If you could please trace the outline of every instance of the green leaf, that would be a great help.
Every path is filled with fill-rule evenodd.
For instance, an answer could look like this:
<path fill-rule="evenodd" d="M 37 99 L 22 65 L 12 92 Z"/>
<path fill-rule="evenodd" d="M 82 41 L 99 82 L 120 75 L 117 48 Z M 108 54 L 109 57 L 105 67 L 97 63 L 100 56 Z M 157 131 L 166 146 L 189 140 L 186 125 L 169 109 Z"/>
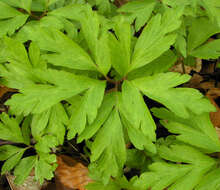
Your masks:
<path fill-rule="evenodd" d="M 21 94 L 13 95 L 11 99 L 6 102 L 7 105 L 10 105 L 13 111 L 19 114 L 24 113 L 24 115 L 28 115 L 30 113 L 41 113 L 63 100 L 65 100 L 86 90 L 95 85 L 99 81 L 82 76 L 78 76 L 64 71 L 60 71 L 52 69 L 44 70 L 35 69 L 32 73 L 42 82 L 37 82 L 36 84 L 28 85 L 20 90 Z M 50 95 L 53 94 L 53 96 Z"/>
<path fill-rule="evenodd" d="M 147 76 L 164 72 L 168 71 L 169 68 L 176 62 L 177 58 L 177 56 L 172 52 L 174 51 L 168 50 L 159 57 L 153 61 L 148 64 L 144 66 L 139 68 L 132 71 L 128 74 L 127 79 L 131 80 L 137 78 L 139 78 Z"/>
<path fill-rule="evenodd" d="M 33 66 L 34 65 L 36 68 L 40 62 L 40 50 L 38 46 L 33 42 L 32 41 L 29 47 L 29 58 Z"/>
<path fill-rule="evenodd" d="M 122 189 L 113 182 L 111 182 L 106 185 L 105 185 L 100 182 L 94 182 L 92 183 L 88 183 L 90 184 L 86 185 L 86 189 L 89 190 L 104 190 L 102 189 L 109 190 L 118 190 Z"/>
<path fill-rule="evenodd" d="M 205 176 L 207 172 L 211 171 L 217 164 L 216 160 L 210 157 L 203 154 L 197 150 L 191 147 L 185 145 L 177 144 L 172 144 L 167 146 L 163 143 L 160 144 L 162 145 L 158 145 L 158 151 L 160 156 L 171 163 L 162 162 L 156 162 L 149 166 L 150 171 L 143 174 L 134 184 L 141 187 L 150 188 L 153 190 L 162 190 L 166 188 L 170 190 L 179 190 L 192 189 L 203 180 L 203 176 Z M 178 162 L 179 164 L 172 163 L 173 162 Z"/>
<path fill-rule="evenodd" d="M 147 159 L 145 154 L 144 153 L 144 152 L 134 149 L 127 149 L 127 157 L 126 164 L 124 164 L 130 168 L 140 169 L 144 169 L 143 168 L 146 164 L 146 159 Z"/>
<path fill-rule="evenodd" d="M 134 52 L 132 58 L 132 66 L 130 70 L 133 70 L 143 66 L 149 63 L 161 55 L 170 48 L 170 46 L 174 43 L 176 39 L 176 35 L 172 33 L 170 32 L 172 32 L 180 27 L 181 23 L 181 22 L 180 18 L 182 14 L 182 9 L 167 9 L 162 17 L 159 13 L 151 19 L 148 24 L 144 29 L 141 35 L 138 39 L 134 49 Z"/>
<path fill-rule="evenodd" d="M 22 129 L 22 133 L 24 140 L 25 144 L 30 145 L 31 140 L 30 136 L 31 138 L 31 127 L 30 129 L 31 121 L 32 117 L 30 116 L 29 116 L 25 118 L 22 124 L 21 131 Z"/>
<path fill-rule="evenodd" d="M 4 79 L 4 84 L 9 87 L 12 88 L 16 88 L 18 89 L 23 87 L 27 85 L 33 84 L 33 81 L 35 81 L 35 79 L 30 71 L 31 68 L 32 70 L 32 66 L 28 58 L 27 52 L 26 51 L 24 45 L 16 40 L 7 37 L 3 39 L 2 44 L 3 47 L 1 53 L 0 51 L 1 56 L 4 60 L 4 62 L 10 62 L 10 64 L 8 64 L 0 65 L 0 74 Z"/>
<path fill-rule="evenodd" d="M 70 5 L 53 11 L 49 14 L 66 18 L 67 19 L 76 20 L 80 22 L 82 31 L 83 34 L 90 51 L 92 55 L 92 57 L 95 63 L 98 67 L 98 70 L 105 75 L 107 74 L 111 66 L 110 53 L 109 47 L 108 47 L 107 43 L 108 39 L 107 30 L 102 25 L 101 19 L 97 13 L 93 11 L 92 10 L 90 6 L 84 6 L 76 4 L 74 5 Z"/>
<path fill-rule="evenodd" d="M 191 113 L 189 118 L 185 119 L 178 117 L 164 108 L 158 109 L 154 108 L 152 110 L 155 116 L 160 117 L 158 118 L 163 119 L 162 123 L 164 127 L 166 127 L 171 133 L 178 134 L 177 139 L 184 142 L 202 149 L 204 151 L 208 153 L 219 152 L 220 150 L 220 144 L 216 131 L 211 122 L 208 113 L 205 113 L 201 115 L 195 115 Z"/>
<path fill-rule="evenodd" d="M 126 152 L 124 139 L 123 130 L 119 115 L 117 108 L 115 108 L 111 113 L 109 117 L 97 134 L 95 138 L 95 140 L 92 145 L 91 152 L 92 152 L 91 159 L 92 165 L 95 169 L 94 170 L 99 172 L 100 176 L 102 180 L 105 184 L 108 183 L 110 176 L 114 177 L 118 176 L 121 171 L 126 160 Z"/>
<path fill-rule="evenodd" d="M 38 181 L 39 179 L 40 184 L 44 184 L 43 183 L 45 179 L 47 180 L 51 180 L 54 176 L 53 172 L 55 171 L 56 167 L 54 167 L 54 163 L 56 162 L 56 156 L 54 155 L 49 155 L 48 153 L 47 157 L 51 157 L 52 159 L 53 160 L 45 159 L 44 156 L 40 156 L 40 159 L 36 160 L 35 171 L 35 177 Z M 55 160 L 54 158 L 55 156 Z"/>
<path fill-rule="evenodd" d="M 50 135 L 46 135 L 42 137 L 41 138 L 37 143 L 36 145 L 35 143 L 35 148 L 38 152 L 49 153 L 51 151 L 50 148 L 56 148 L 54 147 L 58 146 L 57 138 L 54 136 Z"/>
<path fill-rule="evenodd" d="M 76 20 L 78 20 L 80 16 L 79 16 L 84 8 L 85 7 L 80 4 L 72 4 L 70 5 L 56 9 L 50 12 L 49 11 L 49 15 L 57 16 L 59 17 L 63 17 L 67 19 Z"/>
<path fill-rule="evenodd" d="M 83 10 L 82 15 L 79 20 L 81 24 L 81 29 L 88 46 L 93 58 L 94 59 L 97 66 L 98 66 L 102 73 L 106 75 L 110 69 L 111 65 L 110 52 L 110 50 L 107 44 L 108 38 L 107 34 L 107 30 L 108 29 L 103 26 L 102 27 L 101 19 L 97 13 L 93 11 L 91 7 L 90 6 L 86 6 L 84 12 Z"/>
<path fill-rule="evenodd" d="M 33 136 L 35 139 L 36 140 L 40 140 L 42 135 L 44 134 L 44 131 L 47 126 L 51 112 L 51 110 L 49 109 L 39 114 L 34 114 L 32 119 L 31 126 L 31 132 Z"/>
<path fill-rule="evenodd" d="M 128 71 L 130 64 L 131 41 L 131 28 L 130 24 L 125 21 L 124 18 L 125 17 L 118 17 L 118 18 L 115 22 L 114 29 L 115 33 L 109 35 L 109 44 L 111 55 L 112 65 L 117 72 L 123 77 Z"/>
<path fill-rule="evenodd" d="M 197 1 L 198 0 L 163 0 L 163 3 L 170 6 L 175 7 L 182 6 L 186 6 L 191 4 L 195 4 L 193 3 Z"/>
<path fill-rule="evenodd" d="M 19 143 L 25 143 L 21 130 L 19 123 L 16 122 L 16 119 L 8 117 L 10 116 L 5 113 L 2 113 L 0 116 L 1 123 L 0 124 L 0 139 L 14 142 Z"/>
<path fill-rule="evenodd" d="M 140 30 L 140 28 L 146 24 L 149 19 L 156 4 L 156 1 L 154 0 L 147 0 L 149 1 L 141 0 L 135 0 L 127 3 L 120 7 L 117 11 L 121 13 L 125 13 L 129 14 L 130 17 L 132 17 L 132 20 L 135 20 L 135 27 L 136 31 Z"/>
<path fill-rule="evenodd" d="M 14 171 L 14 175 L 16 176 L 15 180 L 15 184 L 19 184 L 17 185 L 23 184 L 23 183 L 25 180 L 29 175 L 31 171 L 36 163 L 36 161 L 37 157 L 35 156 L 31 156 L 29 157 L 23 158 L 20 162 L 16 167 Z"/>
<path fill-rule="evenodd" d="M 201 17 L 199 18 L 193 19 L 191 25 L 189 29 L 189 33 L 187 43 L 189 53 L 190 52 L 194 50 L 196 48 L 204 43 L 209 38 L 215 34 L 220 32 L 220 26 L 218 26 L 218 25 L 207 18 L 203 17 Z"/>
<path fill-rule="evenodd" d="M 202 4 L 203 4 L 212 20 L 216 20 L 219 27 L 220 27 L 220 2 L 217 0 L 202 0 Z"/>
<path fill-rule="evenodd" d="M 26 35 L 28 35 L 28 38 L 35 42 L 39 47 L 40 49 L 49 52 L 42 55 L 42 58 L 46 60 L 50 63 L 57 66 L 62 66 L 73 69 L 86 70 L 96 70 L 96 67 L 94 63 L 87 52 L 86 52 L 77 44 L 61 32 L 56 29 L 52 28 L 43 28 L 45 27 L 40 28 L 36 26 L 32 27 L 25 28 Z"/>
<path fill-rule="evenodd" d="M 93 136 L 100 128 L 102 126 L 109 116 L 112 110 L 115 103 L 114 95 L 113 97 L 112 94 L 106 94 L 104 97 L 102 104 L 98 111 L 97 116 L 93 123 L 87 126 L 86 125 L 86 130 L 85 130 L 81 133 L 77 139 L 78 144 L 79 143 L 83 141 L 83 140 L 87 140 Z"/>
<path fill-rule="evenodd" d="M 93 124 L 92 123 L 95 119 L 96 118 L 98 109 L 101 105 L 103 99 L 105 88 L 105 83 L 103 82 L 97 82 L 94 86 L 89 88 L 85 93 L 81 100 L 79 107 L 77 107 L 77 110 L 73 111 L 73 113 L 70 119 L 69 125 L 68 126 L 69 130 L 68 135 L 68 139 L 72 139 L 77 133 L 80 134 L 82 133 L 85 128 L 87 121 L 89 125 L 90 124 Z"/>
<path fill-rule="evenodd" d="M 96 0 L 96 4 L 98 8 L 98 12 L 101 14 L 105 15 L 109 15 L 110 14 L 112 9 L 112 5 L 109 0 Z"/>
<path fill-rule="evenodd" d="M 6 61 L 20 64 L 20 66 L 24 65 L 23 67 L 27 66 L 25 65 L 30 65 L 30 61 L 29 61 L 27 53 L 25 48 L 23 44 L 16 40 L 6 37 L 3 40 L 3 50 L 2 48 L 1 53 L 3 57 L 5 60 Z"/>
<path fill-rule="evenodd" d="M 153 143 L 151 142 L 156 140 L 156 133 L 155 135 L 156 126 L 150 112 L 145 104 L 143 99 L 138 89 L 129 82 L 125 81 L 122 86 L 122 105 L 120 111 L 126 119 L 128 123 L 127 124 L 126 126 L 128 131 L 128 135 L 131 141 L 134 145 L 137 148 L 141 150 L 146 149 L 154 153 L 156 153 L 156 148 L 155 148 Z"/>
<path fill-rule="evenodd" d="M 18 164 L 22 157 L 26 149 L 21 149 L 21 150 L 12 156 L 5 162 L 4 163 L 1 170 L 1 173 L 4 174 L 7 172 L 9 172 L 11 170 Z"/>
<path fill-rule="evenodd" d="M 27 11 L 28 12 L 32 11 L 31 10 L 31 8 L 32 0 L 0 0 L 5 3 L 6 3 L 11 6 L 21 8 Z"/>
<path fill-rule="evenodd" d="M 180 34 L 178 34 L 175 45 L 176 49 L 182 54 L 185 59 L 187 55 L 187 49 L 186 51 L 187 47 L 186 40 L 184 36 Z"/>
<path fill-rule="evenodd" d="M 193 56 L 203 59 L 217 59 L 220 55 L 220 39 L 218 39 L 207 43 L 204 45 L 198 48 L 197 48 L 190 53 Z"/>
<path fill-rule="evenodd" d="M 63 144 L 66 131 L 66 129 L 65 125 L 67 126 L 69 119 L 65 110 L 62 104 L 60 103 L 51 108 L 51 113 L 50 115 L 48 127 L 47 127 L 45 132 L 49 134 L 51 134 L 57 137 L 58 143 L 62 145 Z"/>
<path fill-rule="evenodd" d="M 16 30 L 20 28 L 24 23 L 25 25 L 26 20 L 28 19 L 29 15 L 25 14 L 22 13 L 18 11 L 14 8 L 13 8 L 6 4 L 2 2 L 0 2 L 0 37 L 2 37 L 5 35 L 10 35 L 10 36 L 15 33 Z"/>
<path fill-rule="evenodd" d="M 200 183 L 195 189 L 196 190 L 204 190 L 208 189 L 217 190 L 220 188 L 220 168 L 218 168 L 214 170 L 207 174 Z"/>
<path fill-rule="evenodd" d="M 135 86 L 147 96 L 152 99 L 163 104 L 168 108 L 174 113 L 181 117 L 186 118 L 190 116 L 188 110 L 196 114 L 200 114 L 204 112 L 208 112 L 215 111 L 214 106 L 210 103 L 208 99 L 204 98 L 202 94 L 198 91 L 194 89 L 186 88 L 173 88 L 188 81 L 190 77 L 189 75 L 182 75 L 178 73 L 174 73 L 170 72 L 171 73 L 163 73 L 150 76 L 133 80 L 132 83 Z"/>
<path fill-rule="evenodd" d="M 1 146 L 0 147 L 0 160 L 3 161 L 8 159 L 12 156 L 22 151 L 23 149 L 24 148 L 20 148 L 12 145 L 3 145 Z"/>

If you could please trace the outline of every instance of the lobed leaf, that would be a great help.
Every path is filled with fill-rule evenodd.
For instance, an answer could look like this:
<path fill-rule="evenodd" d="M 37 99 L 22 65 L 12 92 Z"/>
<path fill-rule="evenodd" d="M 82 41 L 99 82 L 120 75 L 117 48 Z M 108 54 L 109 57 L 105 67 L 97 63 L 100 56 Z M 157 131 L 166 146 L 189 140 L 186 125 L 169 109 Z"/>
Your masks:
<path fill-rule="evenodd" d="M 180 144 L 172 144 L 168 146 L 162 143 L 161 145 L 158 145 L 158 150 L 160 157 L 161 157 L 168 161 L 175 162 L 179 162 L 179 164 L 173 163 L 160 162 L 156 162 L 149 166 L 150 171 L 142 174 L 140 178 L 135 181 L 133 181 L 133 185 L 140 187 L 150 188 L 153 190 L 162 190 L 165 188 L 172 190 L 194 189 L 203 179 L 206 174 L 211 171 L 213 167 L 216 167 L 216 160 L 208 156 L 203 154 L 197 150 L 189 146 L 184 145 Z"/>
<path fill-rule="evenodd" d="M 14 118 L 10 118 L 6 113 L 2 113 L 0 116 L 1 123 L 0 124 L 0 139 L 14 142 L 19 143 L 25 143 L 25 141 L 23 137 L 21 129 L 19 125 Z"/>
<path fill-rule="evenodd" d="M 132 83 L 135 86 L 147 96 L 150 98 L 155 100 L 163 104 L 167 107 L 174 113 L 181 117 L 185 118 L 189 117 L 189 110 L 196 114 L 200 114 L 206 112 L 215 111 L 215 108 L 211 104 L 208 99 L 204 98 L 197 90 L 188 88 L 172 88 L 188 81 L 190 76 L 186 75 L 181 75 L 178 73 L 173 73 L 163 73 L 150 76 L 133 80 Z"/>
<path fill-rule="evenodd" d="M 119 175 L 126 160 L 126 152 L 124 138 L 123 130 L 119 115 L 117 108 L 114 108 L 111 113 L 101 129 L 100 129 L 95 138 L 95 140 L 92 145 L 91 150 L 92 153 L 91 158 L 92 165 L 94 170 L 98 171 L 100 176 L 102 180 L 105 184 L 108 183 L 110 176 L 111 176 L 115 177 Z M 108 166 L 111 165 L 111 167 Z"/>
<path fill-rule="evenodd" d="M 16 167 L 14 171 L 14 175 L 16 176 L 15 181 L 15 183 L 19 185 L 22 184 L 23 184 L 24 180 L 28 177 L 36 162 L 37 158 L 36 156 L 31 156 L 29 157 L 23 158 L 20 162 Z"/>
<path fill-rule="evenodd" d="M 131 28 L 129 23 L 127 23 L 123 17 L 119 17 L 115 22 L 114 29 L 115 33 L 109 35 L 109 43 L 110 51 L 111 55 L 112 65 L 117 72 L 123 77 L 127 73 L 130 66 L 131 43 Z"/>
<path fill-rule="evenodd" d="M 164 125 L 163 126 L 167 128 L 171 133 L 178 134 L 176 138 L 180 141 L 195 146 L 199 148 L 203 151 L 208 153 L 219 152 L 220 150 L 220 143 L 216 132 L 210 120 L 209 115 L 208 113 L 204 113 L 200 115 L 196 115 L 192 113 L 191 113 L 189 118 L 185 119 L 182 118 L 177 116 L 173 113 L 164 108 L 159 108 L 161 109 L 154 108 L 152 110 L 155 116 L 159 117 L 159 118 L 164 120 L 160 122 Z"/>
<path fill-rule="evenodd" d="M 209 42 L 202 46 L 197 48 L 191 52 L 191 55 L 202 59 L 217 59 L 220 55 L 220 39 L 216 39 L 218 40 L 214 40 L 210 42 Z"/>
<path fill-rule="evenodd" d="M 132 66 L 130 70 L 133 70 L 143 66 L 149 63 L 161 55 L 166 51 L 168 50 L 170 46 L 174 43 L 176 39 L 176 35 L 171 33 L 172 32 L 180 27 L 181 23 L 180 16 L 181 18 L 182 11 L 179 9 L 175 10 L 171 9 L 172 10 L 166 10 L 166 11 L 162 17 L 160 14 L 155 15 L 149 22 L 138 39 L 136 44 L 134 48 L 134 51 L 132 57 Z"/>
<path fill-rule="evenodd" d="M 3 37 L 4 35 L 8 35 L 10 36 L 15 33 L 16 30 L 20 28 L 24 23 L 25 25 L 26 20 L 28 19 L 29 15 L 25 14 L 24 14 L 20 12 L 14 8 L 10 6 L 5 3 L 0 1 L 0 29 L 1 27 L 0 33 L 0 37 Z"/>
<path fill-rule="evenodd" d="M 154 153 L 156 153 L 156 148 L 155 148 L 153 143 L 151 142 L 156 140 L 155 129 L 156 131 L 156 126 L 150 112 L 145 104 L 143 99 L 138 89 L 129 82 L 125 81 L 122 86 L 122 105 L 120 108 L 120 112 L 127 121 L 126 123 L 126 127 L 128 131 L 128 135 L 131 141 L 137 149 L 143 150 L 146 149 Z"/>
<path fill-rule="evenodd" d="M 94 63 L 88 54 L 88 53 L 83 50 L 80 46 L 65 35 L 61 32 L 56 29 L 52 28 L 46 28 L 44 27 L 40 28 L 36 26 L 32 27 L 25 28 L 26 35 L 28 35 L 28 38 L 35 42 L 39 46 L 41 50 L 48 51 L 42 57 L 50 63 L 57 66 L 61 66 L 73 69 L 86 70 L 96 70 L 96 67 Z"/>
<path fill-rule="evenodd" d="M 12 110 L 13 110 L 17 113 L 24 113 L 24 115 L 28 115 L 30 113 L 40 113 L 46 110 L 63 100 L 67 99 L 84 91 L 88 89 L 95 84 L 99 82 L 98 81 L 82 76 L 78 76 L 64 71 L 60 71 L 52 69 L 44 70 L 37 69 L 33 70 L 33 74 L 40 80 L 46 82 L 41 82 L 41 84 L 32 84 L 27 86 L 20 90 L 21 94 L 14 95 L 11 99 L 6 102 L 6 104 L 11 106 Z"/>
<path fill-rule="evenodd" d="M 69 130 L 68 135 L 68 139 L 72 139 L 77 133 L 80 134 L 84 131 L 86 124 L 92 124 L 93 122 L 96 118 L 98 109 L 101 105 L 103 99 L 105 88 L 105 83 L 100 81 L 99 83 L 97 82 L 94 86 L 89 88 L 85 93 L 81 100 L 80 104 L 77 108 L 77 110 L 74 110 L 72 115 L 68 126 Z"/>
<path fill-rule="evenodd" d="M 135 19 L 135 30 L 137 31 L 146 24 L 149 19 L 156 4 L 156 1 L 154 0 L 145 1 L 143 0 L 134 0 L 136 1 L 131 1 L 127 3 L 120 7 L 117 11 L 121 13 L 125 13 L 129 14 L 129 17 L 131 17 L 133 22 Z"/>
<path fill-rule="evenodd" d="M 189 28 L 189 33 L 187 43 L 189 53 L 190 52 L 201 45 L 206 41 L 212 36 L 215 34 L 220 32 L 220 26 L 219 26 L 214 22 L 205 17 L 201 17 L 199 18 L 193 19 L 190 27 Z"/>

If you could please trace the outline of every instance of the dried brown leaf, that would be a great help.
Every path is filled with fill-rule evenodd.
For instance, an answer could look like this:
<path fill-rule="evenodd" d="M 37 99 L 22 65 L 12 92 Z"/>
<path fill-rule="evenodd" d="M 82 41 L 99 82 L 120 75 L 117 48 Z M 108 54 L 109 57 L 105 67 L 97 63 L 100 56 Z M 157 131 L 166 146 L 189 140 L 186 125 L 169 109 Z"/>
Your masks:
<path fill-rule="evenodd" d="M 210 115 L 211 120 L 214 126 L 220 128 L 220 109 L 218 105 L 215 101 L 215 98 L 216 100 L 219 96 L 220 98 L 220 88 L 214 88 L 210 90 L 209 90 L 206 95 L 210 100 L 212 104 L 216 107 L 216 112 L 211 112 Z"/>
<path fill-rule="evenodd" d="M 62 155 L 57 157 L 58 162 L 58 166 L 55 172 L 55 176 L 56 184 L 57 189 L 62 190 L 74 190 L 76 189 L 81 190 L 85 190 L 85 187 L 88 183 L 92 181 L 88 176 L 88 168 L 80 162 L 71 158 L 71 157 L 64 155 Z"/>

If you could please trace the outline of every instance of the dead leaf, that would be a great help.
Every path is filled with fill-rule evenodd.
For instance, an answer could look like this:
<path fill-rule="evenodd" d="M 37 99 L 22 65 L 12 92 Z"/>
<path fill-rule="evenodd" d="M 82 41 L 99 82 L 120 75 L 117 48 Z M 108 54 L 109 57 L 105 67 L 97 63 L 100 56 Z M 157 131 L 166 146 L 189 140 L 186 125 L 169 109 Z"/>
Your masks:
<path fill-rule="evenodd" d="M 195 66 L 189 66 L 184 64 L 182 60 L 178 60 L 173 67 L 170 68 L 169 71 L 174 72 L 178 72 L 183 74 L 187 74 L 191 73 L 192 70 L 196 72 L 200 72 L 201 68 L 202 68 L 202 64 L 201 59 L 199 59 L 197 58 L 195 62 Z"/>
<path fill-rule="evenodd" d="M 219 96 L 220 98 L 220 88 L 214 88 L 210 90 L 209 90 L 206 95 L 210 100 L 212 104 L 216 107 L 216 112 L 211 112 L 210 115 L 211 120 L 214 126 L 220 128 L 220 109 L 218 105 L 215 101 L 215 98 L 216 100 Z"/>
<path fill-rule="evenodd" d="M 120 7 L 128 2 L 130 0 L 115 0 L 114 3 L 117 7 Z"/>
<path fill-rule="evenodd" d="M 220 141 L 220 128 L 216 127 L 215 128 L 218 135 Z"/>
<path fill-rule="evenodd" d="M 56 186 L 58 190 L 74 190 L 76 189 L 81 190 L 85 190 L 85 186 L 90 182 L 92 182 L 92 181 L 88 176 L 88 168 L 80 162 L 77 161 L 68 156 L 64 155 L 61 155 L 57 157 L 58 166 L 55 172 L 55 176 Z"/>
<path fill-rule="evenodd" d="M 200 75 L 196 73 L 194 74 L 193 75 L 188 83 L 187 82 L 184 86 L 192 88 L 199 88 L 202 81 L 203 81 L 203 77 Z"/>
<path fill-rule="evenodd" d="M 7 87 L 3 86 L 0 86 L 0 97 L 1 99 L 4 95 L 5 94 L 8 92 L 16 92 L 16 90 L 15 89 L 11 89 Z"/>
<path fill-rule="evenodd" d="M 34 175 L 32 175 L 28 176 L 23 185 L 20 185 L 18 186 L 14 184 L 15 176 L 8 174 L 6 176 L 11 189 L 12 190 L 39 190 L 41 189 L 41 185 L 34 179 Z"/>

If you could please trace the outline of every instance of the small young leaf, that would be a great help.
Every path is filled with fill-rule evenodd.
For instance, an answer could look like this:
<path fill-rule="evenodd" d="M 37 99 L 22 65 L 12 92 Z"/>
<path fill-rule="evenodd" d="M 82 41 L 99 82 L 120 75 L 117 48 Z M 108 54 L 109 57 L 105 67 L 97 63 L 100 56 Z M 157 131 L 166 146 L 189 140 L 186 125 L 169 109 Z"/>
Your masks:
<path fill-rule="evenodd" d="M 35 169 L 35 177 L 38 181 L 39 179 L 40 184 L 43 184 L 44 180 L 44 179 L 49 180 L 51 180 L 54 176 L 53 172 L 54 172 L 55 169 L 53 165 L 50 164 L 52 163 L 48 163 L 47 160 L 45 160 L 40 157 L 40 159 L 38 160 L 36 160 Z"/>
<path fill-rule="evenodd" d="M 37 143 L 36 145 L 35 143 L 35 148 L 38 152 L 49 153 L 51 151 L 50 148 L 54 148 L 54 147 L 58 146 L 58 142 L 56 137 L 51 135 L 46 135 L 42 137 L 41 138 Z"/>

